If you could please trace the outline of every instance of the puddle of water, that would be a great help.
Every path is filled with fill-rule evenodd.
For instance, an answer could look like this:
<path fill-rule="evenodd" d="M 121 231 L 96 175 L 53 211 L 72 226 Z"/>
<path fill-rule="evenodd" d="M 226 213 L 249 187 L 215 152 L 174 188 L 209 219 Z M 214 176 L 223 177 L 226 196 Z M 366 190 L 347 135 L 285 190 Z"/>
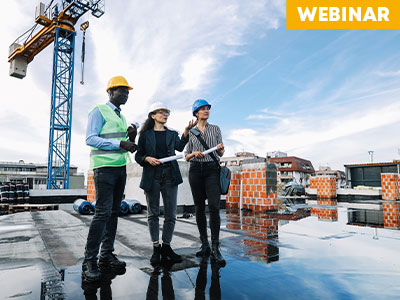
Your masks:
<path fill-rule="evenodd" d="M 0 299 L 9 299 L 119 299 L 308 299 L 397 299 L 400 292 L 400 262 L 398 255 L 400 248 L 400 231 L 382 228 L 379 224 L 382 212 L 378 210 L 365 211 L 333 205 L 315 205 L 311 211 L 294 214 L 290 217 L 276 214 L 270 215 L 236 211 L 222 211 L 222 229 L 236 234 L 222 240 L 222 252 L 228 264 L 223 268 L 219 268 L 207 261 L 203 262 L 197 258 L 194 264 L 187 264 L 187 269 L 171 272 L 166 269 L 153 271 L 136 269 L 134 260 L 127 258 L 127 269 L 125 274 L 103 280 L 99 285 L 82 285 L 81 274 L 81 262 L 74 266 L 66 268 L 56 277 L 54 267 L 43 262 L 33 261 L 14 263 L 10 260 L 0 263 Z"/>
<path fill-rule="evenodd" d="M 1 265 L 0 270 L 0 299 L 16 299 L 20 300 L 31 299 L 40 299 L 40 283 L 41 273 L 40 269 L 37 265 L 33 264 L 28 264 L 30 265 L 8 266 L 8 267 Z"/>

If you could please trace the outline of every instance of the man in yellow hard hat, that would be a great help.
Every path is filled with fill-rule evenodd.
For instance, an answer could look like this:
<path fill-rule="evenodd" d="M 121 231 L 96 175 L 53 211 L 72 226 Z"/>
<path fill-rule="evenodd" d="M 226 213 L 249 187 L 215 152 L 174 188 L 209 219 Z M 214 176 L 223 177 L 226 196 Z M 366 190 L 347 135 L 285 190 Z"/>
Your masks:
<path fill-rule="evenodd" d="M 136 135 L 136 128 L 131 127 L 128 131 L 126 120 L 121 113 L 120 106 L 125 104 L 128 100 L 129 90 L 133 90 L 123 76 L 117 76 L 110 79 L 106 90 L 110 100 L 105 104 L 96 105 L 89 113 L 88 125 L 86 135 L 86 144 L 91 147 L 90 160 L 90 169 L 94 171 L 94 177 L 96 193 L 96 210 L 89 229 L 82 268 L 83 278 L 89 281 L 97 281 L 101 279 L 101 273 L 109 270 L 117 272 L 125 270 L 126 263 L 119 260 L 113 252 L 119 212 L 126 181 L 126 164 L 130 162 L 129 152 L 133 153 L 137 150 L 137 146 L 134 142 Z M 100 250 L 99 263 L 97 261 Z"/>

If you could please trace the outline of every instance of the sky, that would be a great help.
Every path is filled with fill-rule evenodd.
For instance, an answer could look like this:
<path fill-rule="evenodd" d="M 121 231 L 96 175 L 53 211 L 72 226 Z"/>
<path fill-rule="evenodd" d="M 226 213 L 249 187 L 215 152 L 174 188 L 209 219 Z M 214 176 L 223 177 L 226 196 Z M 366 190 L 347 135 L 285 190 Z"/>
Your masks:
<path fill-rule="evenodd" d="M 95 104 L 107 102 L 106 85 L 110 77 L 123 74 L 134 89 L 122 111 L 128 121 L 143 123 L 152 103 L 161 101 L 170 108 L 171 114 L 167 125 L 181 133 L 192 118 L 191 107 L 196 98 L 206 99 L 212 105 L 209 123 L 220 125 L 226 150 L 225 156 L 234 156 L 235 152 L 248 151 L 264 157 L 267 152 L 280 150 L 288 154 L 310 160 L 316 170 L 321 166 L 344 170 L 344 164 L 370 162 L 368 151 L 374 151 L 374 163 L 400 159 L 400 144 L 400 47 L 399 30 L 286 30 L 285 0 L 159 1 L 106 1 L 105 14 L 99 18 L 86 14 L 77 23 L 71 147 L 71 164 L 86 174 L 89 164 L 89 147 L 84 143 L 88 112 Z M 22 80 L 8 76 L 8 46 L 21 34 L 33 25 L 37 1 L 29 0 L 8 0 L 8 9 L 0 11 L 0 20 L 3 30 L 0 42 L 2 55 L 0 76 L 3 91 L 0 114 L 0 161 L 20 161 L 42 163 L 47 162 L 49 134 L 51 80 L 53 46 L 48 46 L 28 65 L 27 76 Z M 87 19 L 90 24 L 86 37 L 85 84 L 81 86 L 80 63 L 82 33 L 77 27 Z"/>

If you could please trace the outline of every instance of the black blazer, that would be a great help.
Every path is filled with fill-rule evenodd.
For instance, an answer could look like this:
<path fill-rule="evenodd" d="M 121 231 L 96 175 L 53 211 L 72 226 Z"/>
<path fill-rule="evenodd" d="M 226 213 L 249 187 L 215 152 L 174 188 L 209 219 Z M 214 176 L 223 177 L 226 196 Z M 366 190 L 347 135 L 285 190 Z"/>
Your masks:
<path fill-rule="evenodd" d="M 155 136 L 154 129 L 149 129 L 142 133 L 139 138 L 138 143 L 138 149 L 135 155 L 135 161 L 143 167 L 143 171 L 141 180 L 140 184 L 140 188 L 146 191 L 150 191 L 152 186 L 153 181 L 155 172 L 155 168 L 145 161 L 146 156 L 155 157 L 156 155 L 156 141 Z M 175 150 L 182 152 L 184 148 L 188 141 L 189 135 L 185 138 L 183 134 L 179 139 L 178 133 L 172 130 L 166 129 L 166 140 L 167 146 L 168 156 L 175 156 Z M 172 168 L 172 181 L 174 185 L 178 185 L 183 182 L 177 161 L 175 160 L 171 162 Z"/>

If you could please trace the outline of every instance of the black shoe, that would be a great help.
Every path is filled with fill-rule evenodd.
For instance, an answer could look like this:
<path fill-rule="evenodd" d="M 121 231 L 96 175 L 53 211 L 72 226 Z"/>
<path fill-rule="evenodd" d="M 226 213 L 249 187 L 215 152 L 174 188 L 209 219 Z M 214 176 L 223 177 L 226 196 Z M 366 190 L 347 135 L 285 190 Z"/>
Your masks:
<path fill-rule="evenodd" d="M 210 255 L 211 251 L 211 249 L 209 244 L 208 242 L 206 243 L 202 243 L 201 247 L 200 247 L 199 251 L 196 252 L 196 256 L 199 257 L 206 257 Z"/>
<path fill-rule="evenodd" d="M 166 244 L 162 244 L 161 255 L 162 255 L 162 259 L 167 259 L 173 261 L 174 263 L 178 263 L 182 262 L 182 257 L 174 252 L 171 247 L 171 246 Z"/>
<path fill-rule="evenodd" d="M 211 255 L 211 259 L 220 266 L 222 267 L 226 265 L 226 262 L 222 255 L 220 251 L 219 244 L 219 242 L 213 242 L 212 244 Z"/>
<path fill-rule="evenodd" d="M 99 266 L 100 270 L 112 269 L 113 270 L 121 270 L 125 269 L 126 265 L 126 263 L 125 262 L 118 259 L 115 254 L 111 253 L 108 254 L 100 257 L 99 262 Z"/>
<path fill-rule="evenodd" d="M 161 245 L 157 246 L 154 246 L 153 249 L 153 253 L 150 260 L 151 265 L 154 266 L 159 265 L 161 261 Z"/>
<path fill-rule="evenodd" d="M 101 274 L 98 267 L 97 262 L 97 260 L 84 260 L 82 264 L 82 275 L 85 280 L 90 281 L 99 281 L 101 278 Z"/>

